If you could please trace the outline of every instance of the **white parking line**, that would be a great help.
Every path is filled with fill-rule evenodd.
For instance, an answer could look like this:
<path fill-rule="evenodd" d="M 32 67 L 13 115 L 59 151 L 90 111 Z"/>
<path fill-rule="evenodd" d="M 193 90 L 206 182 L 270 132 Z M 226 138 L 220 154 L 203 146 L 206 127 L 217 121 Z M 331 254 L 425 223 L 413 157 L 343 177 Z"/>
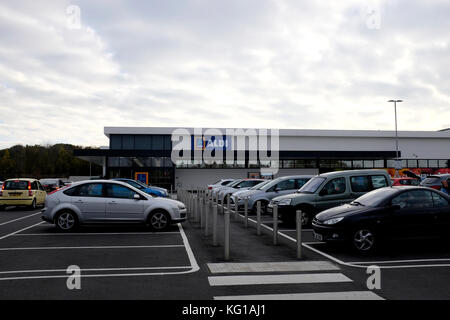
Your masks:
<path fill-rule="evenodd" d="M 191 248 L 188 240 L 180 223 L 177 223 L 183 241 L 183 245 L 170 246 L 173 247 L 185 247 L 190 262 L 190 266 L 172 267 L 151 267 L 109 268 L 87 269 L 83 269 L 90 271 L 113 271 L 118 270 L 123 271 L 146 270 L 163 270 L 190 269 L 185 271 L 163 272 L 123 273 L 101 274 L 82 274 L 81 278 L 93 278 L 116 277 L 164 276 L 171 275 L 189 274 L 190 273 L 196 272 L 200 269 Z M 63 275 L 50 275 L 28 276 L 5 277 L 0 279 L 0 281 L 27 280 L 52 279 L 68 278 L 67 274 Z M 29 273 L 36 273 L 40 272 L 45 273 L 54 272 L 54 270 L 20 270 L 16 271 L 6 271 L 0 272 L 0 274 Z M 0 238 L 0 240 L 16 234 L 20 232 L 45 223 L 46 222 L 41 222 L 25 228 L 24 228 Z M 137 248 L 152 247 L 165 247 L 163 246 L 141 246 Z M 136 246 L 119 246 L 118 248 L 132 247 L 136 248 Z M 3 248 L 5 251 L 12 248 Z M 62 248 L 67 249 L 67 247 L 55 247 L 58 248 Z M 80 249 L 87 247 L 75 247 Z M 101 249 L 106 247 L 97 247 Z M 16 248 L 20 250 L 25 248 Z M 28 248 L 32 250 L 36 248 Z M 68 247 L 73 249 L 74 247 Z"/>
<path fill-rule="evenodd" d="M 37 213 L 32 214 L 19 218 L 12 220 L 6 222 L 0 223 L 0 227 L 1 226 L 11 223 L 21 220 L 37 215 L 42 213 L 41 212 L 37 212 Z"/>
<path fill-rule="evenodd" d="M 173 234 L 180 235 L 180 233 L 178 232 L 114 232 L 96 233 L 92 233 L 86 232 L 88 233 L 21 233 L 13 235 L 14 236 L 84 236 L 84 235 L 88 236 L 93 235 L 97 236 L 98 235 L 122 235 L 126 236 L 131 235 L 158 235 Z"/>
<path fill-rule="evenodd" d="M 190 269 L 192 266 L 175 266 L 171 267 L 142 267 L 120 268 L 83 268 L 79 270 L 82 272 L 87 272 L 110 271 L 121 271 L 128 270 L 126 271 L 137 270 L 165 270 L 165 269 L 169 270 L 174 269 Z M 0 271 L 0 274 L 12 274 L 33 273 L 51 273 L 62 272 L 66 273 L 68 269 L 43 269 L 41 270 L 28 270 L 6 271 Z"/>
<path fill-rule="evenodd" d="M 442 259 L 421 259 L 401 260 L 392 260 L 374 261 L 370 261 L 348 262 L 350 264 L 382 264 L 399 263 L 403 263 L 422 262 L 433 262 L 446 261 L 450 261 L 450 259 L 448 258 L 444 258 Z"/>
<path fill-rule="evenodd" d="M 67 247 L 26 247 L 4 248 L 0 248 L 0 251 L 10 251 L 31 250 L 57 250 L 80 249 L 135 249 L 158 248 L 167 248 L 184 247 L 184 245 L 153 245 L 149 246 L 101 246 Z"/>
<path fill-rule="evenodd" d="M 306 293 L 277 294 L 253 295 L 222 296 L 214 297 L 214 300 L 256 300 L 254 301 L 263 300 L 385 300 L 379 296 L 371 291 L 348 291 L 346 292 L 328 292 Z"/>
<path fill-rule="evenodd" d="M 339 270 L 339 267 L 327 261 L 294 261 L 290 262 L 264 262 L 242 263 L 207 263 L 211 273 L 222 273 L 255 272 L 296 272 L 319 271 L 332 271 Z"/>
<path fill-rule="evenodd" d="M 212 286 L 226 286 L 249 285 L 283 284 L 295 284 L 324 283 L 347 282 L 353 282 L 352 280 L 341 273 L 323 273 L 319 274 L 292 274 L 270 275 L 252 275 L 230 276 L 218 276 L 208 277 L 209 284 Z"/>
<path fill-rule="evenodd" d="M 0 237 L 0 240 L 2 240 L 6 238 L 21 232 L 34 227 L 39 225 L 45 222 L 40 222 L 38 223 L 25 228 L 19 230 L 12 233 L 6 235 L 2 237 Z"/>

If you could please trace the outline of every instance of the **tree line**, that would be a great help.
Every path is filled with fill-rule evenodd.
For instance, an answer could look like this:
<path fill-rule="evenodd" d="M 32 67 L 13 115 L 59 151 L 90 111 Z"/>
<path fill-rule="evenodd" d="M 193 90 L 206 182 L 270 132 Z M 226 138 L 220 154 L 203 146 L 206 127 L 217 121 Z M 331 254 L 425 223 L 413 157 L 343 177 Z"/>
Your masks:
<path fill-rule="evenodd" d="M 81 149 L 82 147 L 66 144 L 56 144 L 45 146 L 37 145 L 29 146 L 17 145 L 6 149 L 0 150 L 0 180 L 4 180 L 9 178 L 22 177 L 27 177 L 40 179 L 43 178 L 62 178 L 72 176 L 87 176 L 91 173 L 94 177 L 102 174 L 102 167 L 93 163 L 91 164 L 87 161 L 74 157 L 73 152 L 74 149 Z"/>

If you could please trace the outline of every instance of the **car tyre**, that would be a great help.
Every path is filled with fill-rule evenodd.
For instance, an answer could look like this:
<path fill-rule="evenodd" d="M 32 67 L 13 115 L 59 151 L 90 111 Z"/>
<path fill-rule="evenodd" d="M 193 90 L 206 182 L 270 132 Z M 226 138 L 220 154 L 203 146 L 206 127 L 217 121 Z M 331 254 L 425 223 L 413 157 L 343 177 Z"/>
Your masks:
<path fill-rule="evenodd" d="M 160 210 L 158 211 L 152 212 L 149 217 L 147 223 L 151 230 L 156 231 L 162 231 L 168 228 L 170 224 L 170 216 L 165 212 Z"/>
<path fill-rule="evenodd" d="M 77 217 L 75 213 L 71 211 L 62 211 L 56 216 L 55 221 L 55 225 L 59 231 L 66 232 L 70 232 L 74 230 L 75 230 L 78 225 L 78 221 Z"/>
<path fill-rule="evenodd" d="M 36 210 L 37 208 L 37 206 L 36 199 L 33 199 L 32 203 L 29 207 L 30 210 Z"/>
<path fill-rule="evenodd" d="M 356 229 L 352 232 L 351 241 L 354 249 L 358 252 L 362 253 L 366 253 L 373 252 L 377 246 L 378 240 L 374 232 L 369 228 L 361 227 Z"/>

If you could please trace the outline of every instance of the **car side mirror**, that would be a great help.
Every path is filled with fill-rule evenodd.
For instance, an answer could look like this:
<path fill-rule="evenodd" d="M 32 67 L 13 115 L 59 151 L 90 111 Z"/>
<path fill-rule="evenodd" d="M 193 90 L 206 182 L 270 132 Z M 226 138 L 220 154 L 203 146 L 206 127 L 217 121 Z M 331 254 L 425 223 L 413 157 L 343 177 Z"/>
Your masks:
<path fill-rule="evenodd" d="M 142 197 L 138 194 L 134 194 L 133 198 L 136 200 L 140 200 L 141 198 Z"/>
<path fill-rule="evenodd" d="M 326 189 L 322 189 L 319 193 L 319 196 L 323 196 L 328 195 L 328 191 Z"/>

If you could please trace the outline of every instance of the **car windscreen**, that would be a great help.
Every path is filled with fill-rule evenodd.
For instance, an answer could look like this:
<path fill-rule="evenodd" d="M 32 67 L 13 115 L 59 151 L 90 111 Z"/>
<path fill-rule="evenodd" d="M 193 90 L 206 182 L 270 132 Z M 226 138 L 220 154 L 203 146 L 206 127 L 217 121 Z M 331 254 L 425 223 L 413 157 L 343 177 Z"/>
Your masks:
<path fill-rule="evenodd" d="M 320 186 L 326 179 L 326 178 L 317 176 L 312 178 L 299 189 L 298 192 L 311 193 L 315 193 Z"/>
<path fill-rule="evenodd" d="M 7 190 L 27 190 L 28 188 L 28 181 L 19 181 L 13 180 L 15 181 L 6 181 L 4 184 L 4 189 Z"/>
<path fill-rule="evenodd" d="M 261 190 L 266 191 L 275 185 L 282 180 L 281 178 L 277 178 L 277 179 L 272 180 L 268 183 L 260 188 L 258 189 Z"/>
<path fill-rule="evenodd" d="M 377 189 L 366 194 L 358 198 L 350 203 L 350 204 L 355 205 L 360 205 L 372 207 L 376 207 L 380 205 L 385 202 L 387 198 L 394 194 L 399 192 L 399 190 L 394 188 L 389 187 L 385 187 L 383 188 Z"/>
<path fill-rule="evenodd" d="M 42 179 L 38 181 L 43 185 L 58 185 L 58 180 L 52 179 Z"/>
<path fill-rule="evenodd" d="M 238 185 L 238 184 L 242 182 L 242 179 L 237 179 L 239 180 L 235 180 L 231 183 L 226 186 L 228 187 L 234 187 Z"/>
<path fill-rule="evenodd" d="M 138 189 L 141 189 L 146 188 L 146 187 L 139 183 L 135 181 L 127 180 L 128 181 L 123 181 L 134 187 Z"/>
<path fill-rule="evenodd" d="M 256 185 L 249 189 L 250 190 L 258 190 L 262 188 L 264 186 L 271 182 L 273 180 L 268 180 L 264 181 Z"/>
<path fill-rule="evenodd" d="M 423 185 L 430 184 L 439 184 L 441 180 L 440 177 L 429 177 L 425 179 L 424 179 L 422 183 Z"/>

